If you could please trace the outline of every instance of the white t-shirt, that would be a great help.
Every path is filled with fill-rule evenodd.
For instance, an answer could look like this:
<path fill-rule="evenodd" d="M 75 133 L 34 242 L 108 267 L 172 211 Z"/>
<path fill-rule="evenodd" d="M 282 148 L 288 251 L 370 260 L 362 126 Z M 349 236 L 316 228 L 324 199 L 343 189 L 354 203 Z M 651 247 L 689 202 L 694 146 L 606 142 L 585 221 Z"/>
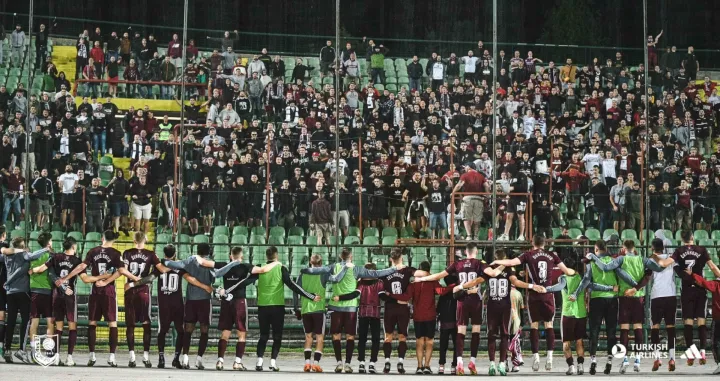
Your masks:
<path fill-rule="evenodd" d="M 80 179 L 75 173 L 63 173 L 59 178 L 62 185 L 62 193 L 74 193 L 74 187 L 75 183 Z"/>

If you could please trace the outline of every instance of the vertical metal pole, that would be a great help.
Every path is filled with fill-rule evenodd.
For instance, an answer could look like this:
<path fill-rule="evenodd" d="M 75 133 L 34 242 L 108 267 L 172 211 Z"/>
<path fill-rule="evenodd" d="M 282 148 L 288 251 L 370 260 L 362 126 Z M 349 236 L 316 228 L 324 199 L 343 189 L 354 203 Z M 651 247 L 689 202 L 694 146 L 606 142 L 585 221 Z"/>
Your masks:
<path fill-rule="evenodd" d="M 336 127 L 335 142 L 336 167 L 335 190 L 335 234 L 336 238 L 335 243 L 335 254 L 339 257 L 338 249 L 340 236 L 339 219 L 339 204 L 340 164 L 339 145 L 340 147 L 339 132 L 337 126 Z M 336 86 L 334 108 L 336 126 L 338 124 L 339 120 L 339 108 L 340 92 L 342 89 L 338 88 L 340 81 L 340 76 L 339 67 L 336 67 L 335 74 L 335 88 Z M 340 0 L 335 0 L 335 43 L 336 49 L 340 47 Z"/>
<path fill-rule="evenodd" d="M 23 169 L 23 175 L 25 179 L 24 192 L 24 196 L 25 210 L 30 211 L 30 198 L 29 200 L 32 172 L 29 166 L 30 144 L 32 137 L 32 132 L 28 123 L 26 123 L 25 130 L 26 137 L 25 148 L 25 162 L 22 161 L 22 154 L 19 160 Z M 28 45 L 28 49 L 26 57 L 29 80 L 27 88 L 29 95 L 32 88 L 33 76 L 31 65 L 32 56 L 31 45 Z M 28 40 L 32 42 L 34 9 L 34 0 L 30 0 L 28 31 Z M 30 242 L 30 226 L 32 222 L 32 218 L 31 213 L 25 213 L 25 238 L 26 242 Z M 30 115 L 31 102 L 27 101 L 27 106 L 26 115 Z"/>
<path fill-rule="evenodd" d="M 363 223 L 362 214 L 363 210 L 362 205 L 362 199 L 363 195 L 362 192 L 362 188 L 364 184 L 359 184 L 359 191 L 358 195 L 359 211 L 358 222 L 359 234 L 362 238 L 363 230 Z M 362 137 L 360 137 L 358 147 L 359 156 L 358 157 L 359 165 L 358 169 L 361 180 L 362 178 Z"/>
<path fill-rule="evenodd" d="M 184 75 L 181 75 L 180 114 L 180 121 L 179 128 L 176 134 L 176 143 L 179 147 L 179 149 L 174 150 L 176 167 L 176 178 L 174 182 L 174 196 L 175 200 L 174 207 L 181 211 L 182 196 L 181 198 L 183 176 L 184 152 L 184 145 L 182 141 L 185 129 L 184 109 L 185 103 L 185 80 Z M 182 59 L 183 68 L 180 68 L 181 72 L 183 70 L 187 53 L 187 32 L 189 0 L 184 0 L 183 38 Z M 174 226 L 173 228 L 174 238 L 178 238 L 182 233 L 182 225 L 180 225 L 180 216 L 178 213 L 177 218 L 173 215 Z M 172 214 L 176 213 L 173 209 Z"/>
<path fill-rule="evenodd" d="M 272 197 L 270 177 L 270 164 L 272 151 L 271 146 L 271 140 L 268 135 L 271 133 L 273 134 L 272 138 L 274 139 L 274 125 L 268 123 L 266 130 L 266 133 L 268 136 L 266 147 L 266 184 L 265 188 L 266 200 L 265 230 L 265 236 L 266 240 L 269 240 L 269 230 L 271 197 Z"/>
<path fill-rule="evenodd" d="M 497 76 L 498 74 L 497 61 L 495 61 L 493 68 L 493 82 L 491 86 L 492 96 L 492 125 L 490 130 L 493 138 L 493 147 L 491 152 L 493 164 L 491 179 L 492 199 L 491 198 L 492 212 L 492 219 L 493 237 L 492 242 L 493 256 L 496 249 L 496 243 L 499 232 L 495 231 L 497 224 L 497 199 L 495 182 L 497 174 L 496 167 L 497 154 L 495 154 L 496 140 L 495 130 L 497 123 L 497 90 L 496 86 L 498 81 Z M 493 23 L 492 27 L 493 33 L 493 60 L 497 59 L 498 50 L 497 25 L 497 0 L 493 0 Z"/>
<path fill-rule="evenodd" d="M 647 41 L 648 32 L 647 17 L 647 0 L 643 0 L 643 33 L 644 67 L 644 83 L 645 105 L 644 112 L 646 136 L 645 137 L 645 148 L 643 162 L 645 173 L 645 179 L 649 178 L 649 171 L 650 167 L 649 162 L 649 144 L 650 128 L 648 116 L 649 109 L 648 88 L 649 72 L 648 63 L 649 59 Z M 642 189 L 645 195 L 643 203 L 645 207 L 643 216 L 645 223 L 643 227 L 643 233 L 648 231 L 648 227 L 650 219 L 649 199 L 647 189 L 647 180 Z M 647 342 L 647 327 L 651 326 L 650 311 L 650 298 L 645 298 L 645 317 L 644 332 L 645 342 Z M 647 235 L 644 241 L 645 251 L 645 255 L 648 255 L 649 241 Z"/>

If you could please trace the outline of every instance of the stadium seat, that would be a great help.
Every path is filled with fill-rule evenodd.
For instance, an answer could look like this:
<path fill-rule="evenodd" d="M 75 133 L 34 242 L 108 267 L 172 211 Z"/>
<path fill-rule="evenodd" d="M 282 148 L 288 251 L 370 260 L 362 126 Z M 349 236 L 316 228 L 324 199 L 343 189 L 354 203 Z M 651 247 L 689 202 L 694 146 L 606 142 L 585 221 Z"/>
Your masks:
<path fill-rule="evenodd" d="M 213 236 L 222 235 L 228 236 L 230 235 L 229 228 L 226 226 L 222 225 L 220 226 L 215 226 L 213 230 Z"/>
<path fill-rule="evenodd" d="M 592 228 L 590 228 L 585 231 L 585 236 L 591 241 L 595 241 L 601 239 L 601 235 L 599 230 Z"/>
<path fill-rule="evenodd" d="M 398 233 L 396 228 L 392 227 L 385 227 L 382 231 L 382 237 L 392 236 L 393 237 L 397 237 Z"/>
<path fill-rule="evenodd" d="M 170 234 L 161 233 L 156 236 L 156 243 L 162 243 L 160 244 L 168 243 L 171 241 L 172 237 Z"/>
<path fill-rule="evenodd" d="M 426 247 L 411 247 L 411 265 L 415 267 L 417 267 L 422 261 L 426 261 L 429 260 L 428 253 L 428 248 Z"/>
<path fill-rule="evenodd" d="M 288 235 L 287 244 L 290 245 L 302 245 L 303 243 L 303 236 L 291 235 L 289 237 Z"/>
<path fill-rule="evenodd" d="M 621 240 L 630 240 L 639 238 L 637 236 L 637 235 L 636 231 L 632 229 L 626 229 L 622 231 L 621 236 L 620 235 Z"/>
<path fill-rule="evenodd" d="M 680 229 L 675 232 L 674 239 L 679 240 L 677 241 L 682 241 L 681 233 L 682 235 L 682 229 Z"/>
<path fill-rule="evenodd" d="M 289 236 L 298 236 L 303 237 L 305 236 L 305 232 L 303 228 L 298 226 L 293 226 L 295 227 L 291 227 L 288 233 Z"/>
<path fill-rule="evenodd" d="M 405 226 L 404 228 L 400 229 L 400 237 L 403 238 L 411 238 L 414 236 L 414 232 L 411 226 Z"/>
<path fill-rule="evenodd" d="M 711 239 L 713 239 L 715 241 L 720 241 L 720 230 L 713 230 L 711 234 Z"/>
<path fill-rule="evenodd" d="M 193 244 L 208 243 L 209 243 L 209 237 L 206 236 L 201 234 L 197 234 L 199 235 L 195 235 L 192 240 Z"/>
<path fill-rule="evenodd" d="M 642 232 L 641 233 L 640 238 L 641 242 L 645 242 L 650 243 L 654 238 L 654 232 L 650 230 L 646 230 Z"/>
<path fill-rule="evenodd" d="M 245 235 L 233 235 L 231 238 L 231 243 L 234 245 L 246 245 L 248 241 L 247 236 Z"/>
<path fill-rule="evenodd" d="M 265 245 L 266 243 L 265 236 L 263 235 L 251 235 L 250 238 L 249 244 L 252 245 Z"/>
<path fill-rule="evenodd" d="M 568 230 L 568 235 L 572 238 L 570 239 L 575 239 L 583 234 L 581 229 L 579 228 L 571 228 L 569 229 Z"/>
<path fill-rule="evenodd" d="M 697 240 L 709 239 L 709 236 L 707 231 L 705 230 L 695 230 L 693 234 L 694 239 Z"/>
<path fill-rule="evenodd" d="M 365 236 L 363 239 L 363 245 L 377 245 L 379 244 L 379 240 L 377 236 Z"/>
<path fill-rule="evenodd" d="M 350 226 L 349 228 L 348 226 L 348 235 L 351 236 L 355 236 L 359 237 L 360 235 L 360 231 L 359 227 L 354 226 Z"/>
<path fill-rule="evenodd" d="M 85 240 L 88 241 L 101 241 L 102 239 L 102 234 L 98 232 L 88 232 L 87 234 L 86 232 Z"/>
<path fill-rule="evenodd" d="M 240 235 L 249 236 L 250 235 L 247 227 L 245 226 L 235 226 L 233 229 L 232 235 L 234 236 L 236 235 Z"/>
<path fill-rule="evenodd" d="M 552 233 L 553 239 L 554 239 L 560 236 L 562 232 L 562 229 L 560 228 L 552 228 Z"/>
<path fill-rule="evenodd" d="M 580 230 L 584 229 L 584 225 L 582 221 L 578 219 L 571 219 L 573 220 L 569 220 L 568 225 L 569 228 L 580 229 Z M 576 236 L 571 235 L 572 238 L 576 238 Z"/>
<path fill-rule="evenodd" d="M 396 245 L 397 237 L 393 236 L 387 236 L 382 238 L 382 246 L 391 247 L 395 246 Z"/>
<path fill-rule="evenodd" d="M 378 229 L 373 227 L 369 227 L 364 229 L 363 230 L 363 237 L 368 237 L 370 236 L 379 238 L 380 237 Z"/>
<path fill-rule="evenodd" d="M 228 239 L 227 235 L 220 235 L 213 237 L 213 255 L 216 260 L 225 261 L 229 261 L 230 248 L 228 244 Z"/>
<path fill-rule="evenodd" d="M 11 231 L 10 235 L 10 239 L 20 238 L 25 237 L 26 234 L 24 229 L 15 229 Z M 53 238 L 53 242 L 55 240 L 54 236 Z M 61 238 L 59 239 L 62 239 L 62 235 Z"/>
<path fill-rule="evenodd" d="M 614 229 L 606 229 L 604 230 L 602 238 L 605 239 L 606 239 L 612 235 L 617 235 L 618 237 L 620 236 L 618 232 Z"/>
<path fill-rule="evenodd" d="M 360 244 L 360 238 L 355 236 L 346 236 L 344 239 L 343 244 L 346 245 L 353 245 Z"/>
<path fill-rule="evenodd" d="M 255 235 L 264 237 L 266 235 L 266 231 L 265 227 L 261 226 L 255 226 L 257 227 L 253 227 L 251 232 L 251 236 Z"/>
<path fill-rule="evenodd" d="M 283 245 L 285 244 L 283 236 L 273 236 L 271 235 L 268 240 L 268 244 L 273 245 Z"/>
<path fill-rule="evenodd" d="M 271 237 L 272 236 L 279 237 L 283 237 L 284 239 L 286 233 L 284 228 L 280 226 L 275 226 L 271 228 L 269 233 Z"/>

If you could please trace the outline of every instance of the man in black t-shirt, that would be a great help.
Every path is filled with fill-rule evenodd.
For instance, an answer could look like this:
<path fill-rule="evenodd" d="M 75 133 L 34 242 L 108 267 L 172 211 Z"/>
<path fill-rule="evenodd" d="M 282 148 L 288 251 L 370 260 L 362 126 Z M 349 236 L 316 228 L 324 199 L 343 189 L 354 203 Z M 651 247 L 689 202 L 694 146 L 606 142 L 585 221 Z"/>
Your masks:
<path fill-rule="evenodd" d="M 129 192 L 132 200 L 132 213 L 135 221 L 134 226 L 134 231 L 139 231 L 146 232 L 148 222 L 151 216 L 152 208 L 151 202 L 150 200 L 152 196 L 150 188 L 147 184 L 147 180 L 144 176 L 139 178 L 139 183 L 132 185 Z"/>
<path fill-rule="evenodd" d="M 403 196 L 405 192 L 405 188 L 402 184 L 400 177 L 395 177 L 392 183 L 389 187 L 388 195 L 390 207 L 390 226 L 398 228 L 403 228 L 405 219 L 405 207 L 404 209 L 405 202 Z"/>
<path fill-rule="evenodd" d="M 427 219 L 425 215 L 425 206 L 423 200 L 425 193 L 423 189 L 426 180 L 424 175 L 421 175 L 420 172 L 415 172 L 410 181 L 407 182 L 405 191 L 403 197 L 407 203 L 408 213 L 408 219 L 415 233 L 415 237 L 419 238 L 421 228 L 425 228 L 427 224 Z M 420 225 L 416 222 L 420 220 Z"/>
<path fill-rule="evenodd" d="M 444 236 L 447 229 L 447 209 L 448 205 L 447 198 L 447 188 L 443 189 L 440 185 L 440 180 L 436 178 L 432 180 L 432 188 L 428 189 L 423 182 L 423 188 L 427 193 L 425 197 L 425 201 L 429 214 L 429 227 L 431 231 L 431 239 L 440 238 Z"/>

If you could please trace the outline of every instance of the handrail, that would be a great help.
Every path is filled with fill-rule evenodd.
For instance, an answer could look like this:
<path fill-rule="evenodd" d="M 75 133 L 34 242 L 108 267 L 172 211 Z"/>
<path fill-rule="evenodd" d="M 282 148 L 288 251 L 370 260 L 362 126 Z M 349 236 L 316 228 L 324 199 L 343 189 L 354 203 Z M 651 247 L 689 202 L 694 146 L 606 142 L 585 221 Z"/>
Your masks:
<path fill-rule="evenodd" d="M 182 82 L 173 82 L 151 81 L 134 81 L 120 80 L 114 81 L 103 79 L 75 79 L 75 85 L 73 89 L 73 96 L 77 96 L 77 89 L 80 83 L 108 83 L 112 82 L 114 84 L 129 84 L 148 85 L 171 86 L 177 86 L 182 85 Z M 187 83 L 186 81 L 185 85 L 188 86 L 201 87 L 203 88 L 207 86 L 207 84 L 199 83 Z"/>

